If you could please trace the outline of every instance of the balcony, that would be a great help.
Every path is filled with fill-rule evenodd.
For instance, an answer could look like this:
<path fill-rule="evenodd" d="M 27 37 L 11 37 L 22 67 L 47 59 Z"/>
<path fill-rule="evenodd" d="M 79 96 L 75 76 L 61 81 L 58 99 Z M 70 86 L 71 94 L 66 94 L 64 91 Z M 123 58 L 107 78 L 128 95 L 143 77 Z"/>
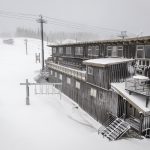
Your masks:
<path fill-rule="evenodd" d="M 143 76 L 139 75 L 135 76 L 132 77 L 134 78 L 127 79 L 125 83 L 125 88 L 128 92 L 129 90 L 129 94 L 135 93 L 140 95 L 145 96 L 146 100 L 146 108 L 148 105 L 148 103 L 150 95 L 150 79 L 149 81 L 148 77 Z"/>
<path fill-rule="evenodd" d="M 50 61 L 47 61 L 46 63 L 47 67 L 58 71 L 64 73 L 68 75 L 76 78 L 81 80 L 85 81 L 86 77 L 86 71 L 82 71 L 70 68 L 60 65 L 54 63 Z"/>

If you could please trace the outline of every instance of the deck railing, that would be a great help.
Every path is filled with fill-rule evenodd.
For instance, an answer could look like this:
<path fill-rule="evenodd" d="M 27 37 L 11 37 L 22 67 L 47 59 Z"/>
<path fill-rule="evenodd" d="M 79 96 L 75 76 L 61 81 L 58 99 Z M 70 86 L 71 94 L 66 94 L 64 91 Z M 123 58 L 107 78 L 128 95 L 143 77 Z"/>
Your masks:
<path fill-rule="evenodd" d="M 84 80 L 85 82 L 86 76 L 86 71 L 82 71 L 70 68 L 57 64 L 50 61 L 47 61 L 46 63 L 47 67 L 58 71 L 64 73 L 68 74 L 68 75 L 72 76 L 81 80 Z"/>
<path fill-rule="evenodd" d="M 149 84 L 145 81 L 141 82 L 132 78 L 131 79 L 127 79 L 125 82 L 125 89 L 131 92 L 133 92 L 146 96 L 148 96 L 149 98 L 150 94 L 150 84 Z"/>

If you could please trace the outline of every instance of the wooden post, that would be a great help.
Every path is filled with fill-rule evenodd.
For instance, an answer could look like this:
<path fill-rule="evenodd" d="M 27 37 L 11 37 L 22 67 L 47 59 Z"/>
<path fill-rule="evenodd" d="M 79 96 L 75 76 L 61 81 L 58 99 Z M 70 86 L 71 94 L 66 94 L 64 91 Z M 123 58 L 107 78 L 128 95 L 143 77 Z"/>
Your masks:
<path fill-rule="evenodd" d="M 144 117 L 143 113 L 141 113 L 140 116 L 140 128 L 139 133 L 142 134 L 142 130 Z"/>
<path fill-rule="evenodd" d="M 26 80 L 26 105 L 30 105 L 29 100 L 29 83 L 27 78 Z"/>
<path fill-rule="evenodd" d="M 146 99 L 146 107 L 148 107 L 149 100 L 149 96 L 147 96 Z"/>
<path fill-rule="evenodd" d="M 126 99 L 122 99 L 124 100 L 124 111 L 123 118 L 125 121 L 127 114 L 127 103 Z"/>

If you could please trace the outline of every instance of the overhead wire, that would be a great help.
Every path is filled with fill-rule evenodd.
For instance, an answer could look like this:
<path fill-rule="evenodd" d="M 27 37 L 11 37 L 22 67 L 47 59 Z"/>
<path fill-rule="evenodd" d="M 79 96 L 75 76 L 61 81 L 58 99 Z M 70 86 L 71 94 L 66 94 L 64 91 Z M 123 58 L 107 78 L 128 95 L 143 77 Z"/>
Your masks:
<path fill-rule="evenodd" d="M 84 24 L 80 23 L 77 23 L 61 19 L 54 18 L 46 16 L 42 16 L 47 19 L 49 24 L 60 26 L 66 28 L 72 28 L 77 30 L 84 31 L 100 33 L 105 32 L 118 34 L 122 32 L 121 31 L 116 29 L 107 28 L 91 25 Z M 3 17 L 14 19 L 19 19 L 29 21 L 33 21 L 37 20 L 38 15 L 33 14 L 29 14 L 17 12 L 5 11 L 0 9 L 0 16 Z M 135 35 L 135 34 L 127 32 L 130 34 Z"/>

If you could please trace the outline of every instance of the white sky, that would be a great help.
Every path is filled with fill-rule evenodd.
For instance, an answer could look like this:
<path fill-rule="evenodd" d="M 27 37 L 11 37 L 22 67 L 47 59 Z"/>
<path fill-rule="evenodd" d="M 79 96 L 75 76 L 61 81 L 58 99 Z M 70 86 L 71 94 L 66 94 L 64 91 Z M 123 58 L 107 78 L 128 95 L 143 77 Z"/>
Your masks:
<path fill-rule="evenodd" d="M 133 33 L 137 34 L 141 32 L 145 35 L 150 35 L 150 29 L 149 31 L 150 23 L 150 0 L 10 0 L 0 0 L 0 9 L 8 11 L 23 12 L 23 13 L 42 14 L 51 17 L 81 23 L 87 24 L 94 25 L 101 27 L 111 28 L 121 30 L 126 30 Z M 10 30 L 17 26 L 33 27 L 33 23 L 9 19 L 5 19 L 0 16 L 0 31 Z M 68 30 L 67 28 L 51 25 L 49 24 L 45 27 L 49 30 Z M 39 25 L 34 24 L 36 28 Z"/>

